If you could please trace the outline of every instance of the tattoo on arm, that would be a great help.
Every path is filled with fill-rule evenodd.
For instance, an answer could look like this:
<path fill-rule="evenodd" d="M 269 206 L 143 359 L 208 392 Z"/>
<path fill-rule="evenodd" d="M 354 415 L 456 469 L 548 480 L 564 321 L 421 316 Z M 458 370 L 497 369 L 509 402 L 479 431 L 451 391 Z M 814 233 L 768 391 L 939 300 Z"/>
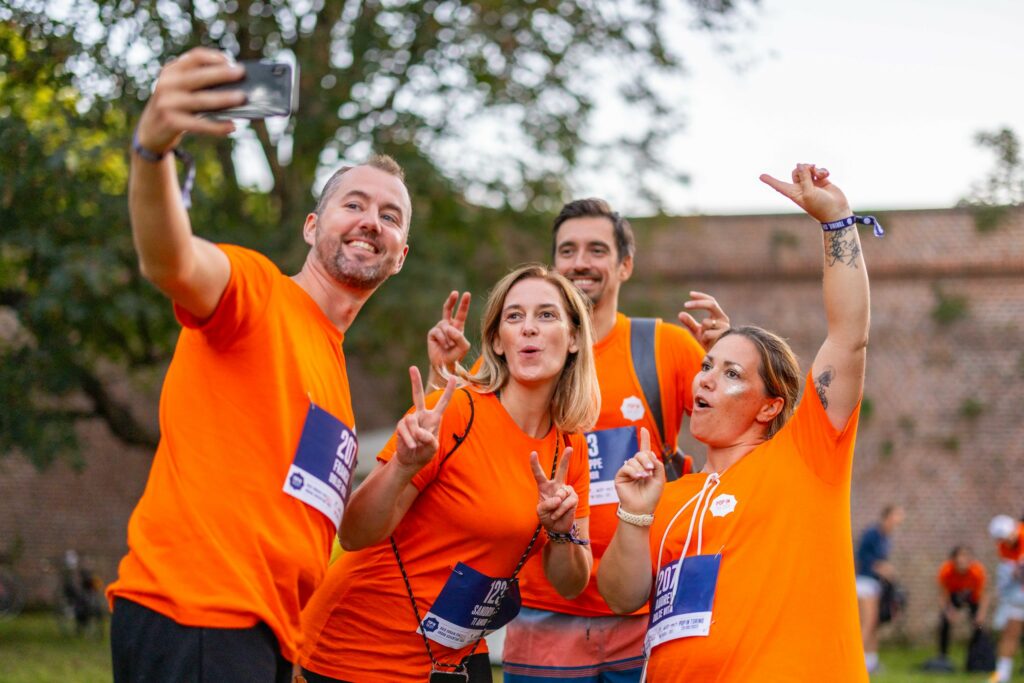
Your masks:
<path fill-rule="evenodd" d="M 818 397 L 823 408 L 827 410 L 829 405 L 827 393 L 827 389 L 835 378 L 835 370 L 832 366 L 828 366 L 814 379 L 815 386 Z"/>
<path fill-rule="evenodd" d="M 857 262 L 861 252 L 855 226 L 838 231 L 826 232 L 826 253 L 827 265 L 831 267 L 838 262 L 853 268 L 859 267 Z"/>

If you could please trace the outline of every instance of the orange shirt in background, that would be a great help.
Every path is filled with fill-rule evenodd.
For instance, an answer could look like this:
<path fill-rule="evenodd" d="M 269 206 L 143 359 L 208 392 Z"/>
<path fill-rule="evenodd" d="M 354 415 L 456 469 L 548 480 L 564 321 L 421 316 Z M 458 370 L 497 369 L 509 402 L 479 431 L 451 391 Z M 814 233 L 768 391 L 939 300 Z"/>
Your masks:
<path fill-rule="evenodd" d="M 630 319 L 619 312 L 613 330 L 594 346 L 596 367 L 602 398 L 601 411 L 594 430 L 633 426 L 639 434 L 639 428 L 646 427 L 650 433 L 654 452 L 663 452 L 659 436 L 662 429 L 657 417 L 653 416 L 633 367 L 630 345 Z M 705 351 L 689 332 L 679 326 L 661 323 L 656 328 L 655 351 L 668 443 L 676 444 L 683 416 L 692 410 L 692 380 L 699 370 Z M 530 561 L 522 572 L 523 602 L 527 607 L 584 616 L 604 616 L 613 614 L 597 590 L 596 574 L 600 559 L 611 540 L 617 524 L 617 500 L 603 504 L 595 504 L 592 500 L 590 527 L 594 564 L 589 584 L 581 595 L 570 601 L 561 597 L 544 577 L 542 564 L 537 560 Z M 645 606 L 637 614 L 645 614 L 649 609 Z"/>
<path fill-rule="evenodd" d="M 323 577 L 335 528 L 326 515 L 282 491 L 312 402 L 355 429 L 340 332 L 306 293 L 261 254 L 237 247 L 220 246 L 231 262 L 230 281 L 211 318 L 200 322 L 180 308 L 175 312 L 184 326 L 164 382 L 159 411 L 161 438 L 144 493 L 127 526 L 129 552 L 119 565 L 119 578 L 106 591 L 110 602 L 126 597 L 189 627 L 246 628 L 264 621 L 276 634 L 283 656 L 294 662 L 299 645 L 301 609 Z"/>
<path fill-rule="evenodd" d="M 1018 523 L 1014 542 L 1003 541 L 997 542 L 997 551 L 1001 560 L 1007 561 L 1018 562 L 1024 560 L 1024 523 Z"/>
<path fill-rule="evenodd" d="M 969 591 L 971 602 L 979 603 L 986 581 L 986 572 L 984 566 L 978 561 L 972 561 L 965 572 L 961 573 L 957 570 L 955 562 L 947 559 L 940 567 L 937 579 L 939 584 L 943 591 L 950 595 Z"/>
<path fill-rule="evenodd" d="M 493 394 L 472 393 L 475 417 L 465 442 L 441 466 L 438 454 L 412 480 L 420 492 L 393 534 L 423 618 L 459 561 L 493 578 L 510 577 L 537 527 L 537 487 L 530 465 L 530 453 L 537 450 L 542 468 L 550 475 L 555 451 L 556 429 L 540 440 L 525 435 Z M 302 615 L 306 642 L 299 660 L 306 669 L 329 677 L 362 683 L 425 682 L 431 666 L 402 577 L 389 541 L 368 548 L 343 554 L 329 569 L 325 580 Z M 468 395 L 459 389 L 446 410 L 439 431 L 439 454 L 449 453 L 469 421 L 470 407 Z M 589 475 L 585 442 L 582 434 L 569 437 L 573 450 L 567 478 L 580 497 L 576 518 L 586 517 Z M 431 647 L 439 662 L 458 662 L 471 648 L 456 651 L 432 642 Z M 384 463 L 394 455 L 396 444 L 394 435 L 377 458 Z M 541 531 L 532 551 L 538 555 L 547 537 Z M 442 392 L 435 392 L 427 397 L 427 405 L 434 405 Z M 487 652 L 483 642 L 476 652 Z"/>
<path fill-rule="evenodd" d="M 859 405 L 841 432 L 832 427 L 808 376 L 801 403 L 787 425 L 768 441 L 753 450 L 723 473 L 703 522 L 703 554 L 722 553 L 709 636 L 670 640 L 652 649 L 647 678 L 653 683 L 672 681 L 698 681 L 702 683 L 798 682 L 861 683 L 868 682 L 858 620 L 850 514 L 850 480 Z M 658 570 L 658 549 L 668 524 L 677 511 L 701 489 L 709 475 L 693 473 L 667 485 L 656 512 L 650 536 L 654 577 Z M 671 527 L 660 566 L 679 559 L 691 520 L 692 504 Z M 696 553 L 697 531 L 696 525 L 687 557 Z"/>

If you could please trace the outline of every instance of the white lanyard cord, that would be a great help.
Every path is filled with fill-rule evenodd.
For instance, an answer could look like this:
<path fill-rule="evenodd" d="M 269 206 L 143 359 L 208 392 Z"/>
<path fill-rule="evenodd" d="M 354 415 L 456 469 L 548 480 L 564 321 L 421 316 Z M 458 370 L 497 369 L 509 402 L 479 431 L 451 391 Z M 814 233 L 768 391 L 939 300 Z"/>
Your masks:
<path fill-rule="evenodd" d="M 705 517 L 712 499 L 712 495 L 719 485 L 721 480 L 717 473 L 714 473 L 708 477 L 714 479 L 714 483 L 709 489 L 704 500 L 699 522 L 698 525 L 698 531 L 697 554 L 701 554 L 702 550 L 702 539 L 703 525 Z M 688 547 L 683 549 L 683 553 L 682 557 L 684 557 Z"/>
<path fill-rule="evenodd" d="M 705 481 L 700 491 L 696 494 L 679 509 L 670 521 L 666 528 L 660 543 L 656 566 L 655 577 L 660 572 L 665 543 L 672 527 L 678 518 L 691 504 L 695 503 L 685 543 L 680 556 L 681 563 L 685 558 L 692 538 L 694 526 L 700 513 L 700 523 L 698 531 L 698 542 L 697 553 L 699 554 L 702 548 L 702 532 L 703 520 L 713 493 L 720 483 L 720 476 L 716 473 L 711 473 Z M 672 594 L 674 599 L 680 572 L 676 572 L 673 582 Z M 704 503 L 702 512 L 700 505 Z"/>
<path fill-rule="evenodd" d="M 691 541 L 694 525 L 700 512 L 700 523 L 698 529 L 697 554 L 700 554 L 702 546 L 702 533 L 703 521 L 713 493 L 720 483 L 720 476 L 716 473 L 711 473 L 705 481 L 700 491 L 688 500 L 674 515 L 667 526 L 659 546 L 655 575 L 656 578 L 660 570 L 664 548 L 669 532 L 678 518 L 690 505 L 695 503 L 685 544 L 680 555 L 680 567 L 673 580 L 671 604 L 674 603 L 676 591 L 681 570 L 681 565 L 685 558 Z M 641 683 L 645 682 L 650 653 L 645 652 L 644 664 L 641 673 Z"/>

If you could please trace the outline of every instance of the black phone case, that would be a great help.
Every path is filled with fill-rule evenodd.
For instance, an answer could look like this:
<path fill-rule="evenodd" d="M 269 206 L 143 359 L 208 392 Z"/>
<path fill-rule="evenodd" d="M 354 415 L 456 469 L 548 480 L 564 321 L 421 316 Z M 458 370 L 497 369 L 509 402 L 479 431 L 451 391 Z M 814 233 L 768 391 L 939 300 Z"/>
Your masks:
<path fill-rule="evenodd" d="M 293 67 L 285 63 L 256 61 L 243 61 L 239 63 L 245 67 L 245 76 L 239 81 L 221 84 L 211 87 L 210 90 L 243 90 L 247 96 L 247 102 L 237 107 L 205 113 L 208 118 L 220 120 L 237 119 L 261 119 L 273 116 L 287 116 L 295 111 Z"/>

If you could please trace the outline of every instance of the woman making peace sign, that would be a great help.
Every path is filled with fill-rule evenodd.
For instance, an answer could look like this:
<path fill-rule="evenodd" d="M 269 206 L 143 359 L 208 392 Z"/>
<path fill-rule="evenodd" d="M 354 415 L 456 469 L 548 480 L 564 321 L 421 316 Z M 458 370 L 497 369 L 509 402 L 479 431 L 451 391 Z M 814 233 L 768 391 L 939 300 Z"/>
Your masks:
<path fill-rule="evenodd" d="M 518 610 L 517 572 L 528 556 L 542 551 L 546 576 L 561 594 L 571 599 L 586 587 L 592 561 L 587 543 L 589 468 L 583 432 L 596 420 L 600 402 L 591 348 L 593 343 L 586 302 L 570 282 L 542 265 L 518 267 L 495 286 L 487 303 L 482 330 L 483 363 L 476 375 L 463 377 L 469 385 L 455 392 L 453 377 L 444 391 L 424 397 L 419 372 L 410 367 L 414 404 L 379 457 L 378 466 L 351 498 L 339 534 L 347 553 L 334 564 L 302 615 L 305 644 L 300 660 L 309 682 L 338 680 L 365 683 L 450 679 L 431 671 L 458 672 L 451 680 L 491 681 L 491 671 L 480 637 L 510 620 Z"/>

